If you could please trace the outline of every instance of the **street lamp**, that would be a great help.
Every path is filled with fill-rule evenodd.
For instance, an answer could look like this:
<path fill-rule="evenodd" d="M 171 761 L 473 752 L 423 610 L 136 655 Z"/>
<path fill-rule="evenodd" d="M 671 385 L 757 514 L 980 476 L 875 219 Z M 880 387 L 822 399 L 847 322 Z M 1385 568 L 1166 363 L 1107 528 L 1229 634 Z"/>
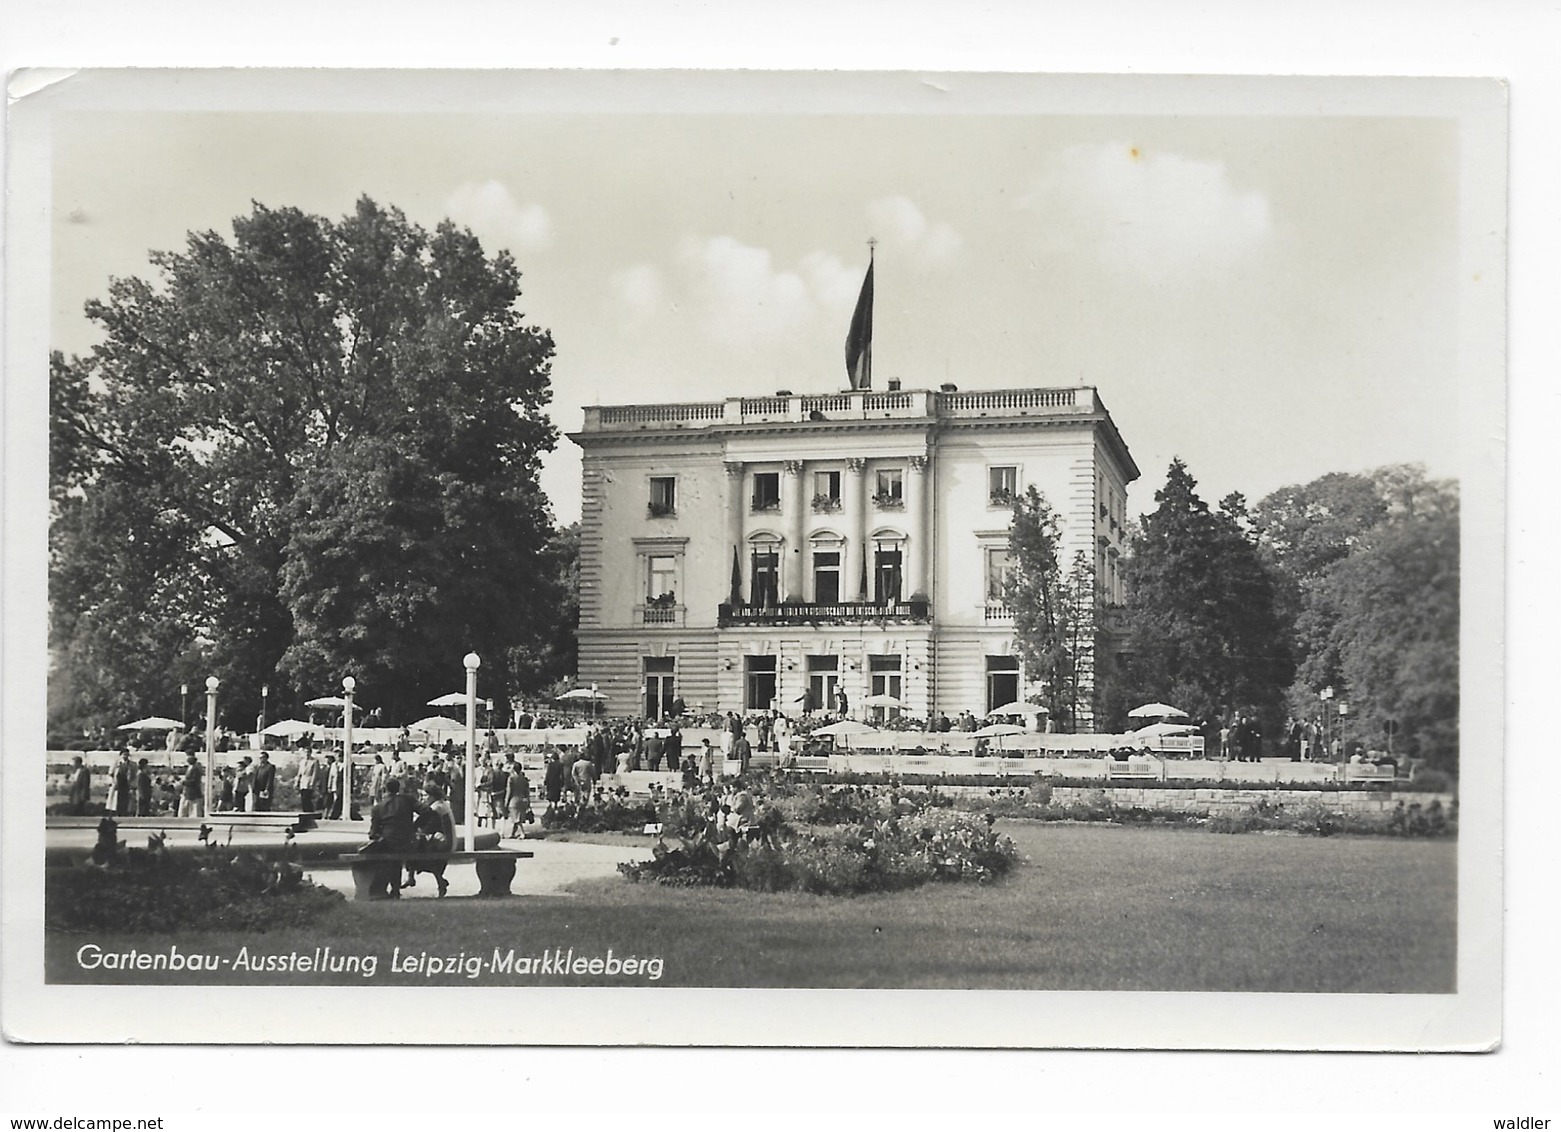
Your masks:
<path fill-rule="evenodd" d="M 263 684 L 262 689 L 262 709 L 260 719 L 260 725 L 258 730 L 263 733 L 267 724 L 268 710 L 269 688 L 269 684 Z"/>
<path fill-rule="evenodd" d="M 1324 761 L 1332 762 L 1331 727 L 1331 719 L 1329 707 L 1335 693 L 1333 686 L 1325 686 L 1319 694 L 1322 710 L 1324 730 Z"/>
<path fill-rule="evenodd" d="M 475 784 L 476 764 L 476 700 L 477 672 L 481 664 L 480 657 L 474 652 L 469 652 L 463 659 L 466 676 L 467 737 L 465 767 L 465 808 L 466 852 L 476 852 L 476 788 Z"/>
<path fill-rule="evenodd" d="M 1337 708 L 1339 720 L 1339 735 L 1341 746 L 1341 762 L 1346 761 L 1347 749 L 1347 740 L 1345 726 L 1350 710 L 1350 705 L 1345 701 L 1340 701 Z"/>
<path fill-rule="evenodd" d="M 180 690 L 181 694 L 181 725 L 184 731 L 188 731 L 188 704 L 189 686 L 187 682 L 181 684 Z"/>
<path fill-rule="evenodd" d="M 217 677 L 211 676 L 206 679 L 207 699 L 206 743 L 206 763 L 203 786 L 203 813 L 209 815 L 212 811 L 212 798 L 216 743 L 217 707 L 217 695 L 220 682 Z"/>
<path fill-rule="evenodd" d="M 352 820 L 353 779 L 352 775 L 353 743 L 352 734 L 354 706 L 353 700 L 356 684 L 355 678 L 349 675 L 343 678 L 342 685 L 344 696 L 342 792 L 342 820 Z"/>

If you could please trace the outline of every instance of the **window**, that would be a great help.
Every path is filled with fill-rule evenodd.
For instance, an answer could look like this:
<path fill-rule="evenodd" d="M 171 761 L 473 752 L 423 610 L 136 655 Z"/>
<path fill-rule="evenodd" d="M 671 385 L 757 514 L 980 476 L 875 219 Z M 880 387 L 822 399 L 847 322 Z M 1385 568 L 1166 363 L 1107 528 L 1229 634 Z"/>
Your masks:
<path fill-rule="evenodd" d="M 780 472 L 760 472 L 753 475 L 752 511 L 763 512 L 778 510 L 780 506 Z"/>
<path fill-rule="evenodd" d="M 902 552 L 898 543 L 890 544 L 881 543 L 876 546 L 874 561 L 875 597 L 878 604 L 893 604 L 899 602 L 901 595 L 902 571 Z"/>
<path fill-rule="evenodd" d="M 831 504 L 835 505 L 833 509 L 838 509 L 841 499 L 841 471 L 816 471 L 814 475 L 814 507 Z"/>
<path fill-rule="evenodd" d="M 814 599 L 817 604 L 837 604 L 840 600 L 841 553 L 834 550 L 827 551 L 814 550 L 813 555 Z"/>
<path fill-rule="evenodd" d="M 765 548 L 754 550 L 752 557 L 750 599 L 751 604 L 755 606 L 774 606 L 779 604 L 779 556 L 778 549 L 772 545 Z"/>
<path fill-rule="evenodd" d="M 664 517 L 676 515 L 676 477 L 651 477 L 649 481 L 650 490 L 648 512 L 651 517 Z"/>
<path fill-rule="evenodd" d="M 869 655 L 870 695 L 891 697 L 897 700 L 901 698 L 902 686 L 902 658 L 898 655 Z M 873 706 L 877 719 L 881 721 L 897 718 L 901 709 L 896 705 L 878 704 Z"/>
<path fill-rule="evenodd" d="M 1008 589 L 1013 573 L 1013 566 L 1008 548 L 1004 547 L 991 547 L 986 550 L 986 599 L 989 604 L 1006 604 Z"/>
<path fill-rule="evenodd" d="M 988 471 L 990 504 L 994 506 L 1011 506 L 1018 494 L 1018 466 L 1006 465 L 989 467 Z"/>
<path fill-rule="evenodd" d="M 838 710 L 839 702 L 838 657 L 829 655 L 809 655 L 807 659 L 808 691 L 807 710 Z"/>
<path fill-rule="evenodd" d="M 1019 662 L 1015 656 L 996 656 L 988 655 L 986 659 L 987 681 L 987 708 L 989 712 L 994 709 L 1017 701 L 1019 696 Z"/>
<path fill-rule="evenodd" d="M 642 657 L 644 677 L 645 714 L 647 719 L 662 719 L 675 714 L 675 657 Z"/>
<path fill-rule="evenodd" d="M 899 509 L 903 507 L 903 469 L 879 469 L 876 474 L 876 486 L 873 498 L 874 503 L 882 509 Z"/>
<path fill-rule="evenodd" d="M 672 555 L 655 554 L 647 557 L 648 569 L 647 588 L 646 595 L 648 604 L 667 606 L 675 605 L 677 584 L 677 558 Z"/>
<path fill-rule="evenodd" d="M 767 710 L 773 707 L 777 694 L 776 657 L 772 656 L 755 655 L 745 657 L 746 710 Z"/>

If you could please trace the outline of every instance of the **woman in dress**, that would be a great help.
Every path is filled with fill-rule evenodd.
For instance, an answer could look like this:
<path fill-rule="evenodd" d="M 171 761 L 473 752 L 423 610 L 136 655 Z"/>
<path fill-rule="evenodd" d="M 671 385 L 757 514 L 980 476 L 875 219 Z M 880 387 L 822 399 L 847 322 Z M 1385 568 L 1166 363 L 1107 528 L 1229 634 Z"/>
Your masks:
<path fill-rule="evenodd" d="M 530 809 L 530 785 L 528 779 L 518 762 L 510 765 L 506 790 L 506 809 L 511 828 L 509 837 L 523 840 L 525 818 Z"/>

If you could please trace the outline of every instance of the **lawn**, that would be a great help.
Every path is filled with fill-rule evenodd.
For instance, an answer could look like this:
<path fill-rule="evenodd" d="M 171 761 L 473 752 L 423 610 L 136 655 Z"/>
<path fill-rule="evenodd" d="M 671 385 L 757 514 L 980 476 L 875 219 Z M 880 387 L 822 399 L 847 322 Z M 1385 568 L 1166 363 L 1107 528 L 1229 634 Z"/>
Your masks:
<path fill-rule="evenodd" d="M 1020 822 L 1001 823 L 1029 859 L 1006 880 L 989 886 L 936 884 L 909 892 L 849 898 L 678 888 L 610 880 L 579 883 L 569 896 L 342 905 L 310 928 L 254 935 L 104 936 L 51 935 L 47 950 L 51 982 L 364 983 L 362 975 L 84 972 L 73 961 L 78 947 L 89 941 L 110 952 L 134 948 L 233 955 L 243 946 L 271 955 L 328 946 L 337 954 L 378 955 L 374 983 L 474 985 L 646 985 L 646 979 L 590 975 L 412 975 L 391 973 L 392 951 L 489 958 L 496 949 L 522 956 L 572 948 L 576 955 L 659 957 L 664 963 L 658 985 L 726 987 L 929 988 L 1387 992 L 1447 993 L 1455 989 L 1456 842 L 1253 834 L 1230 836 L 1187 830 Z"/>

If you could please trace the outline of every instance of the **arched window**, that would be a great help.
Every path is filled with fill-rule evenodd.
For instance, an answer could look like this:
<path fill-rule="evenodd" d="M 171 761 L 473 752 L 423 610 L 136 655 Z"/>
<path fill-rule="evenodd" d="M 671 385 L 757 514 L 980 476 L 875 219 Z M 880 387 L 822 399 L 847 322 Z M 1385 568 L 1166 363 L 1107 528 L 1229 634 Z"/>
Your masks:
<path fill-rule="evenodd" d="M 780 592 L 779 587 L 782 540 L 775 534 L 768 532 L 758 532 L 750 537 L 750 604 L 759 607 L 773 607 L 780 604 Z"/>

